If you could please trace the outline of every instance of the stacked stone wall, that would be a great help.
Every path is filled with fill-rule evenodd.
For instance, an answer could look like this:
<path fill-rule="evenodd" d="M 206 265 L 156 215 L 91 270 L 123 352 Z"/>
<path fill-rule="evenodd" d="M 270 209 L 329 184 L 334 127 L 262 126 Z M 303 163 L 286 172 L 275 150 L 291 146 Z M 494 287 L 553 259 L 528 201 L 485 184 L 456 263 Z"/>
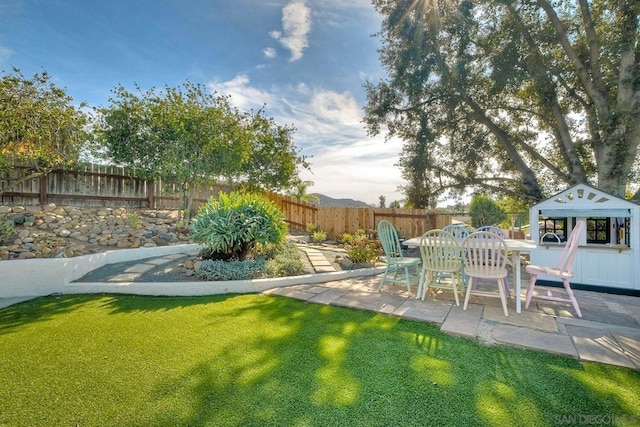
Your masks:
<path fill-rule="evenodd" d="M 178 220 L 178 210 L 164 210 L 92 207 L 86 208 L 57 206 L 53 203 L 43 206 L 0 206 L 0 260 L 57 257 L 72 257 L 115 249 L 160 246 L 190 243 L 187 229 Z"/>

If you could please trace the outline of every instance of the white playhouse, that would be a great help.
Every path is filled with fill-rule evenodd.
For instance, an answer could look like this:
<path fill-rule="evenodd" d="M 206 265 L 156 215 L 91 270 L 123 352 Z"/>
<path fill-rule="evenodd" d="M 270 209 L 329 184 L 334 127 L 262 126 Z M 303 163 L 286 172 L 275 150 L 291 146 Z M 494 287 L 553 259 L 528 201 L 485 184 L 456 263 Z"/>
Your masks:
<path fill-rule="evenodd" d="M 640 205 L 622 199 L 585 184 L 578 184 L 530 208 L 531 239 L 537 242 L 537 248 L 531 252 L 531 264 L 555 266 L 560 258 L 566 240 L 577 222 L 585 222 L 586 231 L 581 240 L 574 268 L 575 277 L 570 281 L 573 288 L 605 291 L 635 295 L 640 295 Z M 541 280 L 558 280 L 541 276 Z"/>

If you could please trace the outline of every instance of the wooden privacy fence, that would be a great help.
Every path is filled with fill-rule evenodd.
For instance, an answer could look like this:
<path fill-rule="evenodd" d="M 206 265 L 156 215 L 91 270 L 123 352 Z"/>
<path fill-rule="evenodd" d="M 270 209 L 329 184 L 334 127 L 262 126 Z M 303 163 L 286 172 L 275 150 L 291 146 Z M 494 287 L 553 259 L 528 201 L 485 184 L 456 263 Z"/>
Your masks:
<path fill-rule="evenodd" d="M 335 207 L 318 207 L 317 222 L 319 228 L 326 232 L 329 238 L 340 239 L 344 232 L 352 233 L 360 229 L 367 231 L 375 229 L 379 221 L 385 219 L 390 221 L 395 227 L 401 238 L 409 238 L 419 236 L 428 230 L 442 227 L 450 222 L 449 216 L 437 214 L 433 211 L 424 209 L 411 209 L 377 208 L 373 207 L 365 208 Z"/>
<path fill-rule="evenodd" d="M 178 209 L 180 200 L 180 189 L 177 185 L 159 180 L 144 179 L 136 176 L 135 172 L 122 167 L 85 164 L 71 170 L 55 170 L 44 176 L 25 180 L 34 172 L 29 168 L 15 165 L 11 172 L 12 176 L 0 178 L 0 203 L 14 205 L 44 205 L 51 202 L 60 205 L 91 206 L 118 206 L 134 208 Z M 233 188 L 229 185 L 216 183 L 211 185 L 204 185 L 197 189 L 194 196 L 195 206 L 205 202 L 211 196 L 216 196 L 220 190 L 228 192 Z M 9 187 L 12 182 L 20 184 Z M 7 191 L 2 191 L 6 188 L 11 188 Z"/>
<path fill-rule="evenodd" d="M 45 176 L 26 179 L 33 171 L 27 167 L 15 166 L 10 177 L 0 177 L 0 204 L 29 206 L 53 203 L 63 206 L 94 206 L 163 209 L 179 209 L 180 189 L 177 185 L 136 177 L 135 172 L 121 167 L 86 164 L 71 170 L 55 170 Z M 442 227 L 450 222 L 449 216 L 422 209 L 412 209 L 332 207 L 316 206 L 293 197 L 265 191 L 266 196 L 282 210 L 291 229 L 306 230 L 308 224 L 316 224 L 319 229 L 326 232 L 329 239 L 340 239 L 343 233 L 353 233 L 361 229 L 366 231 L 373 230 L 381 219 L 387 219 L 393 223 L 401 237 L 406 238 L 418 236 L 430 229 Z M 220 191 L 229 192 L 234 188 L 226 184 L 214 183 L 200 186 L 194 194 L 194 208 L 207 201 L 210 196 L 216 197 Z M 21 182 L 7 191 L 3 191 L 12 182 Z"/>

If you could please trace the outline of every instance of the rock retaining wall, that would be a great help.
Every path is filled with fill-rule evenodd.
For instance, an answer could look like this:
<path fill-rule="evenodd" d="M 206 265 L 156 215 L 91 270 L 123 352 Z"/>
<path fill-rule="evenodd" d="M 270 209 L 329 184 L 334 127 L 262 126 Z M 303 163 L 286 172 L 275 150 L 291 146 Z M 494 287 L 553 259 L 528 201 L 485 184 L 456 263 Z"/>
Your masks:
<path fill-rule="evenodd" d="M 113 249 L 163 246 L 190 243 L 187 230 L 178 223 L 178 210 L 162 210 L 92 207 L 58 207 L 54 203 L 43 206 L 0 206 L 0 260 L 60 257 L 71 257 L 102 252 Z"/>

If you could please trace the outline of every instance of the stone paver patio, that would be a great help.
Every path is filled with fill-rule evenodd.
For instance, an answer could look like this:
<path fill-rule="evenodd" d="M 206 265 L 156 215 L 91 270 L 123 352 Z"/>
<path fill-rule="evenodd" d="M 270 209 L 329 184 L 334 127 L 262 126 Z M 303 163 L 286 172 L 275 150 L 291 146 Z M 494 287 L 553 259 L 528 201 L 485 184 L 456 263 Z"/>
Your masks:
<path fill-rule="evenodd" d="M 528 310 L 523 308 L 522 314 L 515 314 L 515 300 L 513 294 L 509 303 L 509 316 L 505 318 L 498 299 L 473 297 L 466 312 L 456 305 L 451 291 L 428 295 L 424 302 L 408 294 L 405 287 L 387 285 L 379 292 L 380 275 L 311 285 L 304 284 L 272 289 L 265 293 L 295 298 L 309 302 L 368 310 L 418 321 L 437 323 L 443 332 L 474 339 L 489 345 L 501 344 L 565 355 L 586 361 L 593 361 L 636 369 L 640 369 L 640 298 L 575 290 L 584 318 L 578 318 L 570 305 L 533 300 Z M 537 286 L 542 291 L 558 289 Z"/>

